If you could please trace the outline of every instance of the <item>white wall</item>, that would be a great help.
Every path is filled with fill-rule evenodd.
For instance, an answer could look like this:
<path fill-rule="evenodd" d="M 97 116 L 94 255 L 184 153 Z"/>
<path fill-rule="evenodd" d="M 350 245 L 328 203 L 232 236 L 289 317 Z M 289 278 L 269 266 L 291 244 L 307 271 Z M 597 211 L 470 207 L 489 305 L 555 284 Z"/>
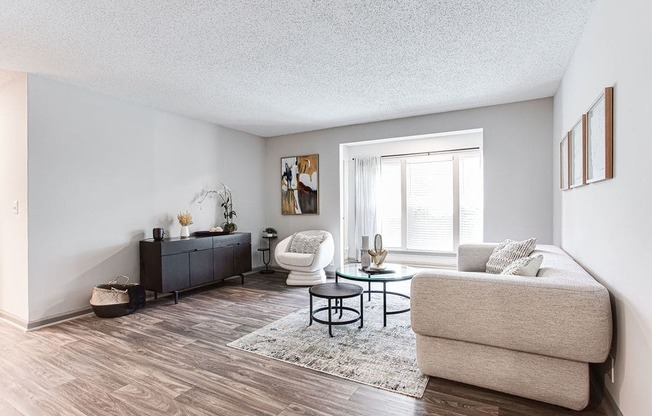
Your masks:
<path fill-rule="evenodd" d="M 552 132 L 552 99 L 548 98 L 510 104 L 343 127 L 271 138 L 266 140 L 266 170 L 267 224 L 278 229 L 280 238 L 301 230 L 312 229 L 325 229 L 332 232 L 337 246 L 340 241 L 340 155 L 339 144 L 388 138 L 483 128 L 484 146 L 483 156 L 485 196 L 484 219 L 484 237 L 486 241 L 499 241 L 505 238 L 525 238 L 536 235 L 543 244 L 552 241 L 552 169 L 550 163 L 552 152 L 548 142 Z M 280 214 L 280 157 L 318 153 L 320 158 L 320 215 L 289 216 Z M 335 265 L 340 263 L 340 247 L 336 246 Z"/>
<path fill-rule="evenodd" d="M 169 236 L 179 236 L 176 213 L 190 208 L 196 220 L 190 231 L 206 230 L 218 221 L 216 200 L 211 200 L 201 208 L 192 202 L 203 188 L 217 188 L 222 181 L 232 188 L 239 231 L 252 231 L 254 267 L 261 264 L 257 249 L 260 245 L 259 236 L 264 224 L 264 197 L 261 193 L 264 170 L 264 140 L 256 136 L 118 100 L 114 98 L 39 77 L 29 75 L 29 318 L 31 322 L 86 308 L 93 285 L 110 280 L 118 274 L 139 277 L 138 240 L 151 236 L 151 228 L 159 226 L 166 228 Z"/>
<path fill-rule="evenodd" d="M 558 145 L 562 135 L 588 108 L 606 86 L 614 86 L 614 179 L 563 192 L 557 190 L 558 179 L 554 183 L 554 239 L 611 291 L 615 303 L 616 340 L 614 347 L 616 366 L 614 385 L 605 377 L 606 387 L 625 416 L 648 415 L 652 406 L 652 284 L 649 258 L 652 251 L 652 196 L 650 183 L 650 156 L 652 152 L 652 133 L 650 125 L 652 86 L 652 56 L 649 52 L 652 36 L 650 22 L 652 3 L 644 0 L 602 0 L 597 3 L 555 97 L 553 142 L 555 174 L 558 178 Z"/>
<path fill-rule="evenodd" d="M 28 246 L 27 223 L 27 149 L 28 145 L 27 134 L 27 78 L 26 74 L 4 73 L 0 77 L 6 81 L 0 88 L 0 314 L 23 325 L 27 320 L 28 312 L 28 278 L 27 255 Z M 13 203 L 17 199 L 19 206 L 18 216 L 13 211 Z"/>

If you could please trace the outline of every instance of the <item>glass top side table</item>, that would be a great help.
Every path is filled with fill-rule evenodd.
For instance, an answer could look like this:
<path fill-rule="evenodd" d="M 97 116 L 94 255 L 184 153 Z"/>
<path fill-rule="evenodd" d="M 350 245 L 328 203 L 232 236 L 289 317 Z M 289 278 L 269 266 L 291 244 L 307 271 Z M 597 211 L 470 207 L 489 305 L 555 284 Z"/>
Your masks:
<path fill-rule="evenodd" d="M 397 292 L 387 291 L 387 283 L 409 280 L 418 272 L 418 269 L 403 265 L 391 263 L 385 263 L 386 268 L 382 271 L 378 271 L 371 269 L 362 270 L 360 264 L 352 263 L 336 269 L 335 278 L 336 283 L 340 278 L 362 282 L 367 282 L 367 290 L 363 292 L 368 294 L 368 299 L 370 302 L 372 293 L 383 293 L 383 326 L 386 326 L 387 320 L 387 315 L 399 314 L 409 312 L 410 308 L 392 311 L 387 311 L 387 295 L 397 296 L 410 299 L 410 296 Z M 371 283 L 374 282 L 382 283 L 382 290 L 372 290 Z"/>

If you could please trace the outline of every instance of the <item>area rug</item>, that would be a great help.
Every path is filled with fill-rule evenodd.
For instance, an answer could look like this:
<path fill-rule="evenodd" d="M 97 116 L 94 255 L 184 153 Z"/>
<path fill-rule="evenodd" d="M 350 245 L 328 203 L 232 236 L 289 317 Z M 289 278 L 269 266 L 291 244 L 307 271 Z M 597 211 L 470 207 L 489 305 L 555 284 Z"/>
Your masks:
<path fill-rule="evenodd" d="M 367 385 L 421 399 L 428 382 L 428 376 L 421 374 L 416 364 L 415 335 L 411 329 L 409 313 L 388 316 L 387 328 L 382 326 L 383 305 L 380 299 L 369 302 L 365 296 L 364 327 L 360 330 L 357 323 L 333 327 L 333 339 L 328 334 L 328 326 L 314 322 L 309 326 L 309 308 L 300 309 L 289 315 L 228 344 L 228 346 L 347 379 Z M 409 301 L 388 296 L 388 310 L 397 310 L 409 307 Z M 359 307 L 359 301 L 350 299 L 345 302 L 345 306 Z M 327 312 L 323 311 L 316 316 L 327 321 Z M 324 305 L 315 299 L 315 309 Z M 351 319 L 346 311 L 341 320 Z"/>

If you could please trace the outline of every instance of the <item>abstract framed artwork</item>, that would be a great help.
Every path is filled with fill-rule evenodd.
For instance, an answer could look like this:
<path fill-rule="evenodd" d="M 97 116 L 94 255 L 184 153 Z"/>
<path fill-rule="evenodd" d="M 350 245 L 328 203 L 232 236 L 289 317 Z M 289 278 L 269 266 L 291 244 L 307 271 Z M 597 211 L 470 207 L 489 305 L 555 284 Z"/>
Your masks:
<path fill-rule="evenodd" d="M 285 157 L 281 158 L 281 210 L 283 215 L 319 214 L 319 157 L 317 153 L 312 155 Z"/>
<path fill-rule="evenodd" d="M 581 118 L 568 133 L 568 140 L 570 148 L 569 163 L 570 165 L 569 188 L 575 188 L 586 184 L 586 160 L 584 156 L 586 147 L 586 115 L 584 114 Z"/>
<path fill-rule="evenodd" d="M 568 134 L 566 134 L 560 143 L 560 173 L 559 171 L 560 179 L 560 190 L 568 190 L 569 188 L 570 167 L 569 163 L 570 151 L 569 147 Z"/>
<path fill-rule="evenodd" d="M 587 127 L 586 162 L 586 167 L 587 171 L 586 178 L 587 183 L 591 183 L 613 178 L 613 87 L 607 87 L 590 108 L 587 114 Z"/>

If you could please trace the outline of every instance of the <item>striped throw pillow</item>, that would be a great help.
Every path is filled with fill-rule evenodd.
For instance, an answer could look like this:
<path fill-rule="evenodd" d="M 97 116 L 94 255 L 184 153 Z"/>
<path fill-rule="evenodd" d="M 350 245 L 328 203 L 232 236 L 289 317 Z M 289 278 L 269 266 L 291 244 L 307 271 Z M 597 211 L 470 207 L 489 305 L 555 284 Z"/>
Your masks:
<path fill-rule="evenodd" d="M 310 236 L 298 233 L 296 233 L 293 238 L 290 244 L 289 252 L 311 254 L 315 254 L 317 251 L 320 245 L 325 239 L 325 235 L 320 235 Z"/>
<path fill-rule="evenodd" d="M 501 274 L 506 275 L 513 275 L 533 277 L 537 276 L 537 274 L 543 260 L 543 255 L 538 255 L 536 256 L 530 256 L 526 257 L 516 260 L 510 264 L 503 270 Z"/>
<path fill-rule="evenodd" d="M 530 255 L 536 246 L 536 238 L 532 238 L 522 241 L 516 241 L 508 239 L 499 244 L 493 251 L 486 265 L 486 273 L 500 274 L 505 268 L 516 260 Z"/>

